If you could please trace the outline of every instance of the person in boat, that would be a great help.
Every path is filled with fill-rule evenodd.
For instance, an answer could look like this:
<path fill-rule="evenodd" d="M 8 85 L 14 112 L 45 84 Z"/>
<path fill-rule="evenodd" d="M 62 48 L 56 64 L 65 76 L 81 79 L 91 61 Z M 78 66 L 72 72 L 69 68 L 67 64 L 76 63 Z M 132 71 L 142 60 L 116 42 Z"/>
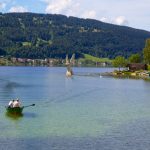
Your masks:
<path fill-rule="evenodd" d="M 14 99 L 10 101 L 8 105 L 9 108 L 12 108 L 14 104 L 15 100 Z"/>
<path fill-rule="evenodd" d="M 18 99 L 14 101 L 13 106 L 14 107 L 21 107 L 21 103 L 20 103 L 19 99 Z"/>

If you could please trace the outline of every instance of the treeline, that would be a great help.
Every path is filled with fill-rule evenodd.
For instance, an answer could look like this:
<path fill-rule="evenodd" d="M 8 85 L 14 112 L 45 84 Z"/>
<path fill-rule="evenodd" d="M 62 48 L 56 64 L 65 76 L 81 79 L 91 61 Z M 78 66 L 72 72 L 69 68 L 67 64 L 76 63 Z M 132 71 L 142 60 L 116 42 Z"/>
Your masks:
<path fill-rule="evenodd" d="M 0 55 L 8 55 L 13 57 L 30 58 L 65 58 L 66 54 L 72 55 L 74 53 L 76 54 L 76 58 L 83 57 L 83 53 L 98 57 L 114 58 L 119 55 L 123 56 L 126 58 L 130 56 L 131 54 L 138 53 L 142 54 L 142 50 L 144 46 L 145 40 L 150 37 L 150 32 L 135 29 L 127 27 L 120 26 L 104 23 L 96 20 L 88 19 L 81 19 L 73 17 L 68 17 L 61 15 L 42 14 L 26 13 L 8 13 L 4 14 L 0 13 Z"/>
<path fill-rule="evenodd" d="M 138 54 L 140 53 L 132 54 L 128 59 L 124 59 L 126 58 L 122 56 L 117 56 L 113 61 L 113 63 L 112 61 L 114 67 L 119 67 L 119 71 L 121 67 L 126 67 L 128 63 L 144 63 L 150 65 L 150 39 L 147 39 L 145 45 L 144 49 L 143 47 L 142 55 Z"/>

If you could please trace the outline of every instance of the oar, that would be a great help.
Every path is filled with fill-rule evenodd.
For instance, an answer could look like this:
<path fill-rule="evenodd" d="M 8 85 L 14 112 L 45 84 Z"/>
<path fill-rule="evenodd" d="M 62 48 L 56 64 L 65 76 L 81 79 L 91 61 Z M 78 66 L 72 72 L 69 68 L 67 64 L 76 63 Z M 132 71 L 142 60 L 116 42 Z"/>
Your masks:
<path fill-rule="evenodd" d="M 32 105 L 23 106 L 23 108 L 30 107 L 31 106 L 35 106 L 35 104 L 30 104 Z"/>

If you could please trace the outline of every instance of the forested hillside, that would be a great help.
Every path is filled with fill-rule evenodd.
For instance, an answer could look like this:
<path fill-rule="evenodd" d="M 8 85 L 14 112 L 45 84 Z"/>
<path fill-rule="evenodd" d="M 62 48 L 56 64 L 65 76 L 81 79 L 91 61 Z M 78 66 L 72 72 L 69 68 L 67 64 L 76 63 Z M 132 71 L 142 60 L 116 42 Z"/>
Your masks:
<path fill-rule="evenodd" d="M 83 53 L 84 53 L 99 57 L 104 57 L 113 58 L 119 55 L 127 57 L 132 54 L 139 52 L 141 53 L 145 43 L 145 39 L 150 38 L 150 32 L 135 29 L 127 27 L 120 26 L 104 23 L 96 20 L 88 19 L 81 19 L 73 17 L 68 17 L 61 15 L 42 14 L 26 13 L 10 13 L 4 14 L 0 13 L 0 55 L 9 55 L 17 57 L 28 58 L 48 58 L 46 57 L 55 58 L 64 58 L 67 53 L 71 55 L 72 53 L 76 53 L 76 57 L 81 57 Z"/>

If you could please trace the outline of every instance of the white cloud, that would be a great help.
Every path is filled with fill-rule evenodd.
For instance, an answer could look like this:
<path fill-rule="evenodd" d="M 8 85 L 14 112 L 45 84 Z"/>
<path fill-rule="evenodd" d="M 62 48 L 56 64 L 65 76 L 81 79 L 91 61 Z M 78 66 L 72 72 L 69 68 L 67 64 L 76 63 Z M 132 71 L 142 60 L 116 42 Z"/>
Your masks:
<path fill-rule="evenodd" d="M 123 16 L 119 16 L 113 19 L 111 19 L 104 17 L 101 18 L 100 21 L 113 24 L 120 25 L 124 25 L 125 26 L 129 24 L 128 20 Z"/>
<path fill-rule="evenodd" d="M 40 0 L 46 3 L 47 5 L 45 11 L 46 13 L 59 14 L 63 14 L 69 16 L 74 16 L 78 17 L 81 16 L 82 13 L 80 12 L 82 12 L 80 2 L 72 0 Z"/>
<path fill-rule="evenodd" d="M 129 24 L 127 19 L 123 16 L 119 16 L 115 18 L 112 22 L 113 23 L 119 25 L 128 25 Z"/>
<path fill-rule="evenodd" d="M 47 6 L 45 10 L 46 13 L 57 13 L 55 14 L 61 13 L 66 10 L 70 5 L 71 7 L 72 1 L 73 0 L 58 0 L 52 1 L 48 0 L 44 0 L 47 4 Z"/>
<path fill-rule="evenodd" d="M 110 23 L 109 19 L 105 17 L 102 17 L 100 20 L 100 21 L 108 23 Z"/>
<path fill-rule="evenodd" d="M 66 15 L 69 16 L 79 16 L 80 14 L 80 3 L 76 2 L 78 3 L 72 3 L 71 5 L 66 12 Z"/>
<path fill-rule="evenodd" d="M 25 8 L 21 6 L 13 6 L 15 7 L 11 7 L 9 11 L 10 12 L 25 12 L 29 11 Z"/>
<path fill-rule="evenodd" d="M 45 11 L 46 13 L 59 14 L 63 14 L 69 16 L 73 16 L 85 18 L 95 18 L 96 16 L 96 12 L 93 10 L 89 11 L 87 10 L 86 12 L 83 8 L 82 10 L 81 3 L 77 0 L 40 0 L 46 3 L 47 5 Z"/>
<path fill-rule="evenodd" d="M 2 2 L 0 2 L 0 9 L 4 9 L 6 6 L 6 4 Z"/>
<path fill-rule="evenodd" d="M 96 12 L 93 10 L 89 10 L 91 11 L 85 11 L 81 17 L 86 18 L 92 18 L 92 19 L 96 18 Z"/>

